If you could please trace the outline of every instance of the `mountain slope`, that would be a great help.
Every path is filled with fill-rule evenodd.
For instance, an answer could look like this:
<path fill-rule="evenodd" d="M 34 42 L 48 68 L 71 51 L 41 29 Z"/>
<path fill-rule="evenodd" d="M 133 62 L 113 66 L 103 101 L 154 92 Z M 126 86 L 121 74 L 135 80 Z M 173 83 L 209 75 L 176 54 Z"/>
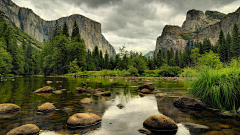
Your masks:
<path fill-rule="evenodd" d="M 162 33 L 162 35 L 157 38 L 155 53 L 156 55 L 160 48 L 163 48 L 170 49 L 172 46 L 174 50 L 178 49 L 182 51 L 184 51 L 186 46 L 192 46 L 194 42 L 199 41 L 201 42 L 206 38 L 210 39 L 211 43 L 215 46 L 217 42 L 219 37 L 219 33 L 221 29 L 222 29 L 225 35 L 229 32 L 231 33 L 234 25 L 236 23 L 240 28 L 240 8 L 234 12 L 226 15 L 216 11 L 206 11 L 205 14 L 201 11 L 195 10 L 191 10 L 187 12 L 186 22 L 185 20 L 182 27 L 182 28 L 178 26 L 174 26 L 166 25 Z"/>
<path fill-rule="evenodd" d="M 55 23 L 55 21 L 46 21 L 41 18 L 37 15 L 30 9 L 26 8 L 23 8 L 18 6 L 10 0 L 0 0 L 0 10 L 4 12 L 12 21 L 16 26 L 24 31 L 28 34 L 36 39 L 41 42 L 47 41 L 48 37 L 49 34 Z M 113 47 L 105 38 L 102 34 L 101 31 L 101 24 L 97 22 L 85 17 L 81 15 L 72 15 L 68 17 L 63 17 L 59 19 L 58 20 L 59 25 L 62 26 L 66 20 L 69 29 L 69 33 L 71 33 L 72 29 L 73 22 L 76 20 L 79 27 L 79 29 L 81 36 L 84 40 L 85 41 L 86 49 L 88 49 L 92 52 L 96 45 L 102 51 L 104 55 L 106 51 L 107 51 L 111 57 L 115 57 L 116 53 L 114 48 Z"/>
<path fill-rule="evenodd" d="M 153 57 L 154 53 L 154 51 L 151 51 L 144 55 L 146 58 L 151 57 Z"/>
<path fill-rule="evenodd" d="M 24 41 L 22 40 L 29 41 L 30 41 L 31 45 L 35 48 L 40 49 L 43 47 L 43 44 L 32 37 L 30 36 L 22 30 L 16 27 L 14 23 L 12 22 L 8 16 L 6 16 L 4 12 L 0 11 L 0 23 L 4 23 L 5 21 L 10 27 L 11 25 L 11 29 L 12 29 L 14 34 L 18 41 L 18 45 L 19 45 Z"/>

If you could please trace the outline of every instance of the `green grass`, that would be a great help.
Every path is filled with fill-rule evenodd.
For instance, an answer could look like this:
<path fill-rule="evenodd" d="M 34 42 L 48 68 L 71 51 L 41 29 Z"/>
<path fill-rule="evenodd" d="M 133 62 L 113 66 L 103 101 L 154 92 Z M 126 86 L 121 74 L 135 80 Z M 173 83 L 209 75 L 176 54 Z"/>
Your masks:
<path fill-rule="evenodd" d="M 240 89 L 239 91 L 240 85 L 239 81 L 240 79 L 240 69 L 235 67 L 230 67 L 218 69 L 214 69 L 205 67 L 206 68 L 203 68 L 193 72 L 191 70 L 191 75 L 197 77 L 197 78 L 193 80 L 190 84 L 191 89 L 188 90 L 188 93 L 192 94 L 197 97 L 201 99 L 208 107 L 213 108 L 219 109 L 223 111 L 229 111 L 235 113 L 238 108 L 239 108 L 240 104 L 239 100 L 240 94 Z M 189 73 L 190 70 L 188 68 L 187 72 Z"/>

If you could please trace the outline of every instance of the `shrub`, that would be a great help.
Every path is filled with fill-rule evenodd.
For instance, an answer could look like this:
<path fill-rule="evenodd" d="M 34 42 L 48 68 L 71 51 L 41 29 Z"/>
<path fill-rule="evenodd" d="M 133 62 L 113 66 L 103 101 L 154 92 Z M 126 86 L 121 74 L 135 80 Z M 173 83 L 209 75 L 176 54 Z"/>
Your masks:
<path fill-rule="evenodd" d="M 198 73 L 197 69 L 193 69 L 193 68 L 188 67 L 183 69 L 184 72 L 183 72 L 178 76 L 183 77 L 195 77 L 199 76 L 199 71 Z"/>
<path fill-rule="evenodd" d="M 135 67 L 131 66 L 128 67 L 130 68 L 126 71 L 130 73 L 130 75 L 138 76 L 136 75 L 138 75 L 138 71 Z"/>
<path fill-rule="evenodd" d="M 163 66 L 158 70 L 156 71 L 157 73 L 158 74 L 165 77 L 172 77 L 177 76 L 182 72 L 180 68 L 181 67 L 174 67 L 166 66 L 167 65 Z"/>
<path fill-rule="evenodd" d="M 130 73 L 124 69 L 124 70 L 118 72 L 118 75 L 123 77 L 131 75 L 130 74 Z"/>

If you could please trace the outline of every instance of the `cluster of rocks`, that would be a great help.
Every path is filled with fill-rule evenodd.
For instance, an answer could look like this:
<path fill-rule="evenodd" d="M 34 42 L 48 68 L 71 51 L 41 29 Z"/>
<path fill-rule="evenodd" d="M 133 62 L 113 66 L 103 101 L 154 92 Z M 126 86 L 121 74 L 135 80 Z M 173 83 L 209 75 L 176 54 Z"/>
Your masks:
<path fill-rule="evenodd" d="M 104 91 L 104 90 L 100 88 L 96 89 L 92 89 L 91 87 L 85 88 L 81 87 L 77 87 L 75 91 L 76 93 L 80 93 L 89 92 L 97 96 L 111 96 L 111 92 L 109 91 Z"/>
<path fill-rule="evenodd" d="M 146 83 L 138 87 L 139 93 L 140 91 L 139 96 L 143 97 L 147 94 L 153 94 L 155 89 L 155 86 L 151 83 Z M 162 93 L 158 93 L 155 95 L 157 98 L 161 98 L 164 97 L 164 94 Z"/>
<path fill-rule="evenodd" d="M 101 123 L 101 118 L 95 114 L 91 113 L 78 113 L 73 115 L 67 120 L 67 124 L 68 128 L 80 128 L 92 126 Z M 9 131 L 6 135 L 12 135 L 21 134 L 25 135 L 30 134 L 36 134 L 40 132 L 40 130 L 36 125 L 32 124 L 26 124 L 13 129 Z M 10 117 L 15 113 L 16 115 L 21 108 L 17 105 L 9 103 L 4 103 L 6 104 L 0 104 L 0 117 L 3 118 Z M 36 114 L 40 115 L 44 115 L 53 114 L 55 110 L 57 110 L 53 103 L 52 103 L 47 102 L 37 107 L 36 108 Z M 90 92 L 93 94 L 101 96 L 110 96 L 112 92 L 108 91 L 105 91 L 101 89 L 95 89 L 95 90 L 90 87 L 87 88 L 77 87 L 75 92 L 78 93 L 86 92 Z M 45 86 L 45 87 L 37 89 L 34 93 L 39 93 L 43 94 L 47 93 L 51 93 L 62 94 L 65 89 L 59 90 L 55 90 L 55 88 L 49 86 Z M 93 101 L 93 100 L 89 98 L 85 98 L 81 100 L 80 100 L 79 104 L 86 105 L 90 105 Z M 72 112 L 72 109 L 68 108 L 63 108 L 63 111 L 67 113 Z M 48 81 L 45 83 L 49 84 L 53 83 L 53 81 Z M 61 83 L 64 81 L 56 81 L 56 83 Z M 84 86 L 88 85 L 82 82 L 82 83 L 83 87 Z"/>

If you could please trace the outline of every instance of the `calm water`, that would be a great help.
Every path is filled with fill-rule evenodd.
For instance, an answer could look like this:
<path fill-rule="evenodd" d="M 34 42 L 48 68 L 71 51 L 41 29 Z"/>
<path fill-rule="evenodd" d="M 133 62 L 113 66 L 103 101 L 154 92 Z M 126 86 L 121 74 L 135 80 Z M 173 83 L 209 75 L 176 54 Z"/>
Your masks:
<path fill-rule="evenodd" d="M 229 118 L 207 111 L 200 112 L 178 109 L 173 106 L 173 101 L 180 96 L 186 93 L 183 82 L 159 80 L 148 80 L 156 86 L 156 93 L 161 92 L 165 94 L 165 98 L 157 99 L 151 94 L 141 98 L 136 88 L 144 82 L 134 83 L 125 81 L 125 79 L 114 79 L 114 81 L 118 81 L 118 83 L 109 82 L 109 79 L 83 78 L 49 78 L 31 77 L 29 78 L 17 78 L 13 81 L 0 82 L 0 103 L 13 103 L 19 105 L 22 109 L 16 114 L 9 118 L 1 118 L 4 116 L 0 116 L 0 135 L 3 135 L 13 128 L 26 124 L 36 124 L 41 130 L 40 135 L 62 135 L 75 134 L 98 135 L 136 135 L 140 134 L 137 130 L 142 127 L 142 124 L 145 119 L 152 115 L 161 113 L 171 118 L 178 124 L 179 128 L 177 135 L 199 135 L 208 131 L 220 131 L 227 134 L 240 134 L 240 120 L 237 118 Z M 102 117 L 102 123 L 91 128 L 74 130 L 69 130 L 66 126 L 68 118 L 75 113 L 81 113 L 83 112 L 89 112 L 94 113 Z M 75 94 L 75 88 L 83 86 L 81 85 L 82 80 L 89 85 L 86 87 L 99 88 L 111 91 L 112 95 L 109 97 L 98 97 L 88 93 L 82 94 Z M 54 83 L 48 85 L 56 88 L 56 90 L 63 89 L 67 89 L 61 94 L 44 94 L 40 95 L 32 93 L 37 89 L 46 86 L 47 86 L 46 81 L 54 81 Z M 54 104 L 58 110 L 48 115 L 37 115 L 35 108 L 46 102 L 50 102 Z M 205 125 L 211 127 L 207 130 L 199 129 L 186 129 L 180 122 L 186 123 L 187 122 Z M 80 105 L 78 101 L 87 97 L 91 98 L 95 101 L 90 105 Z M 74 112 L 67 113 L 61 110 L 65 107 L 71 108 Z M 116 105 L 120 103 L 124 104 L 124 109 L 119 109 Z M 63 81 L 63 83 L 55 83 L 55 81 Z"/>

